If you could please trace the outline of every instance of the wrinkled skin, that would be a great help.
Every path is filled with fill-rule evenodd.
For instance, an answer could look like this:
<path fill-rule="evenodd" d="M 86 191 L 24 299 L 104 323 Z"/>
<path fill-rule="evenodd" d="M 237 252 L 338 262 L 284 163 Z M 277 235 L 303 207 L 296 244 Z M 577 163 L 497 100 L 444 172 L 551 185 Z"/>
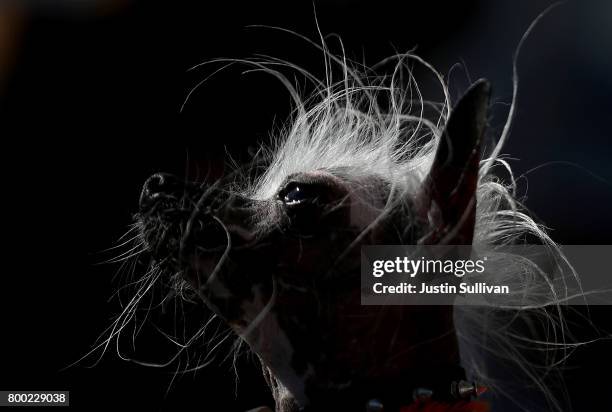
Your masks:
<path fill-rule="evenodd" d="M 380 215 L 390 195 L 390 186 L 376 177 L 354 180 L 350 169 L 316 170 L 288 176 L 272 198 L 257 201 L 226 192 L 216 185 L 208 187 L 179 181 L 168 175 L 155 174 L 144 185 L 139 216 L 144 240 L 156 261 L 170 272 L 181 271 L 209 307 L 226 321 L 260 357 L 274 393 L 278 411 L 306 409 L 320 411 L 353 404 L 361 410 L 370 393 L 361 393 L 363 387 L 376 387 L 376 382 L 393 382 L 408 372 L 410 384 L 419 384 L 420 371 L 460 364 L 450 307 L 388 306 L 360 306 L 360 246 L 375 244 L 470 244 L 473 234 L 479 146 L 485 128 L 489 89 L 486 80 L 475 83 L 456 106 L 448 123 L 431 170 L 419 191 L 392 212 Z"/>

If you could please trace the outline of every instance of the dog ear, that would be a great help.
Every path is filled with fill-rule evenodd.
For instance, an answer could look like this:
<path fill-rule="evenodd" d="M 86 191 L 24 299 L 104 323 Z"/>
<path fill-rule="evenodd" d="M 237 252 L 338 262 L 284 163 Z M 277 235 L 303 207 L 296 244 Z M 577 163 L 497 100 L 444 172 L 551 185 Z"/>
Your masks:
<path fill-rule="evenodd" d="M 430 230 L 418 243 L 423 244 L 470 244 L 473 238 L 476 204 L 476 194 L 480 156 L 480 146 L 486 127 L 487 115 L 491 88 L 488 80 L 480 79 L 473 84 L 458 102 L 452 111 L 443 132 L 430 170 L 423 182 L 417 201 L 417 208 L 428 223 Z"/>

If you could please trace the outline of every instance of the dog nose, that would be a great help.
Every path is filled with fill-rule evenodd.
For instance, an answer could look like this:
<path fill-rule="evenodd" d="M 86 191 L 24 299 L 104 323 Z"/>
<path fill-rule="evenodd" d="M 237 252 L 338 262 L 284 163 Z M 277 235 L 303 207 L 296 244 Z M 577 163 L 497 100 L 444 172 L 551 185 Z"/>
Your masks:
<path fill-rule="evenodd" d="M 149 177 L 145 182 L 142 189 L 140 197 L 140 209 L 144 210 L 151 206 L 158 198 L 168 198 L 175 197 L 184 190 L 184 184 L 181 184 L 180 180 L 173 175 L 162 173 L 156 173 Z"/>

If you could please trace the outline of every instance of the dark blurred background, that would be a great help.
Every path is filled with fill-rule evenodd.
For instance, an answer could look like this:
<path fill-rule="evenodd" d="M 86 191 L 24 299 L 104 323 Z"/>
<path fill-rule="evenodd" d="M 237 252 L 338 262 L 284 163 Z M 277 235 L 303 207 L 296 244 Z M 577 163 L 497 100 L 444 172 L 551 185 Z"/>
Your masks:
<path fill-rule="evenodd" d="M 126 229 L 136 208 L 141 182 L 154 171 L 165 171 L 179 174 L 222 173 L 226 150 L 239 160 L 246 158 L 248 147 L 263 139 L 288 114 L 289 98 L 280 85 L 264 75 L 243 76 L 235 69 L 213 78 L 195 92 L 181 113 L 181 107 L 190 89 L 214 70 L 207 67 L 187 72 L 190 67 L 215 57 L 248 57 L 258 53 L 284 58 L 322 75 L 322 57 L 314 48 L 286 33 L 246 27 L 250 25 L 281 26 L 317 40 L 314 6 L 322 33 L 339 33 L 349 57 L 371 64 L 395 52 L 413 49 L 445 74 L 458 62 L 449 79 L 454 97 L 467 87 L 469 78 L 488 77 L 494 85 L 493 131 L 501 131 L 511 96 L 512 55 L 527 26 L 552 2 L 541 0 L 465 0 L 460 2 L 361 0 L 237 2 L 161 2 L 149 0 L 6 1 L 0 2 L 0 137 L 2 144 L 3 192 L 3 266 L 1 322 L 0 390 L 71 390 L 72 410 L 87 410 L 125 407 L 146 411 L 240 411 L 270 401 L 254 362 L 246 355 L 237 360 L 242 379 L 235 385 L 231 360 L 172 378 L 187 363 L 175 363 L 166 368 L 148 368 L 118 359 L 112 346 L 97 367 L 89 368 L 95 357 L 62 372 L 63 368 L 84 355 L 118 310 L 117 301 L 106 302 L 119 285 L 111 280 L 117 265 L 98 265 L 101 250 L 108 248 Z M 612 97 L 612 1 L 570 1 L 548 13 L 526 42 L 519 61 L 520 87 L 517 115 L 506 150 L 518 175 L 527 174 L 520 182 L 527 206 L 550 228 L 554 239 L 565 244 L 612 244 L 612 134 L 609 130 Z M 610 342 L 601 341 L 575 351 L 564 374 L 575 411 L 612 410 Z M 136 353 L 140 359 L 162 362 L 173 353 L 139 338 Z M 612 324 L 612 309 L 599 307 L 591 309 L 591 318 L 604 333 Z"/>

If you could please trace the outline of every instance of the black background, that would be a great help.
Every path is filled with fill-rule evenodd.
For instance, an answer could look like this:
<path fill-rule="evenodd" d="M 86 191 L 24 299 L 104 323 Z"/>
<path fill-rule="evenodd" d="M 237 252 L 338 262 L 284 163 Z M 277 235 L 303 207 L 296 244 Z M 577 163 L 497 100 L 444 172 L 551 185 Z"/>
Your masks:
<path fill-rule="evenodd" d="M 118 285 L 111 280 L 117 265 L 97 265 L 99 254 L 126 230 L 136 206 L 141 184 L 148 175 L 159 170 L 193 176 L 205 170 L 221 174 L 226 150 L 240 160 L 246 158 L 247 148 L 263 138 L 288 114 L 289 99 L 280 85 L 264 75 L 241 76 L 236 69 L 215 77 L 195 92 L 181 113 L 180 108 L 190 90 L 213 69 L 186 70 L 214 57 L 249 57 L 257 52 L 287 59 L 322 75 L 321 54 L 289 34 L 245 27 L 253 24 L 285 27 L 316 40 L 315 12 L 311 1 L 223 2 L 215 5 L 198 2 L 115 1 L 111 9 L 53 5 L 23 6 L 14 39 L 11 68 L 0 89 L 3 184 L 3 245 L 0 389 L 43 390 L 71 390 L 72 409 L 88 410 L 126 405 L 137 410 L 244 410 L 269 400 L 253 362 L 245 355 L 238 363 L 241 376 L 236 397 L 231 361 L 172 379 L 176 364 L 164 369 L 148 368 L 118 359 L 112 347 L 96 367 L 86 368 L 96 357 L 64 371 L 60 370 L 85 354 L 119 309 L 116 302 L 106 302 Z M 527 205 L 560 243 L 591 244 L 611 242 L 612 169 L 609 124 L 612 96 L 612 7 L 605 0 L 568 3 L 550 12 L 526 43 L 519 62 L 521 85 L 517 117 L 506 150 L 518 175 L 553 161 L 520 181 Z M 530 23 L 550 1 L 481 1 L 443 2 L 338 0 L 314 2 L 321 32 L 341 35 L 349 57 L 372 64 L 392 53 L 417 48 L 417 52 L 444 73 L 461 60 L 466 67 L 454 70 L 451 79 L 454 96 L 467 86 L 467 78 L 489 77 L 494 87 L 493 133 L 501 131 L 511 94 L 511 60 L 518 41 Z M 578 350 L 569 361 L 566 379 L 575 410 L 610 409 L 610 342 L 601 341 Z M 163 361 L 169 354 L 139 338 L 139 358 Z M 593 308 L 591 316 L 603 332 L 611 324 L 609 308 Z"/>

